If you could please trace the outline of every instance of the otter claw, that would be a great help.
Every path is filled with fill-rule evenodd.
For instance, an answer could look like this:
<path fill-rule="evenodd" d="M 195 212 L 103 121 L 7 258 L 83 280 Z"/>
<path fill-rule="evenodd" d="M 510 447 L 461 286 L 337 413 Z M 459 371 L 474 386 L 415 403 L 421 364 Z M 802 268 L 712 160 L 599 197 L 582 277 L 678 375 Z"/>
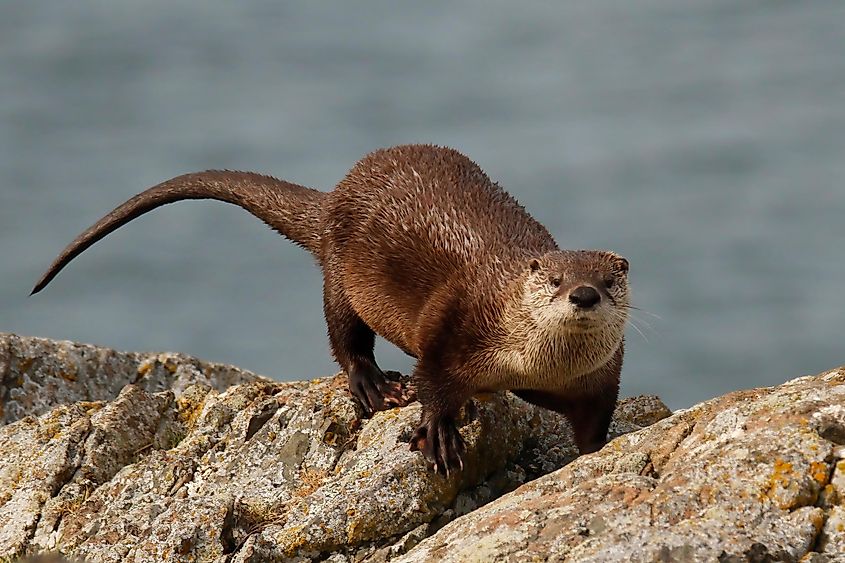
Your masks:
<path fill-rule="evenodd" d="M 452 419 L 448 417 L 438 417 L 420 425 L 410 443 L 410 450 L 415 451 L 420 451 L 436 473 L 444 474 L 448 478 L 454 470 L 462 471 L 464 467 L 462 458 L 462 454 L 465 450 L 465 445 Z"/>
<path fill-rule="evenodd" d="M 415 400 L 415 393 L 401 382 L 388 380 L 383 372 L 376 367 L 371 366 L 367 368 L 354 368 L 348 371 L 349 390 L 362 406 L 365 417 L 369 417 L 378 411 L 394 407 L 404 406 Z"/>

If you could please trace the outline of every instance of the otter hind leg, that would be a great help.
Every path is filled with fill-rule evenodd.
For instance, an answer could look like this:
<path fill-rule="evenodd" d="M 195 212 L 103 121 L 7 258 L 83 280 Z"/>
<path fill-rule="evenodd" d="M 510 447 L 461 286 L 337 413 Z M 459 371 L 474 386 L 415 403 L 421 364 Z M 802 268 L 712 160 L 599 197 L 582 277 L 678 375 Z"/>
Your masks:
<path fill-rule="evenodd" d="M 514 394 L 526 401 L 535 405 L 564 414 L 569 421 L 573 429 L 576 444 L 581 454 L 591 453 L 600 449 L 606 444 L 608 431 L 617 398 L 617 387 L 612 388 L 598 393 L 572 397 L 564 397 L 551 392 L 532 390 L 512 390 Z"/>
<path fill-rule="evenodd" d="M 413 394 L 408 388 L 383 372 L 377 364 L 374 355 L 375 333 L 355 312 L 348 300 L 341 292 L 330 288 L 327 281 L 324 290 L 324 307 L 331 347 L 335 358 L 348 375 L 350 392 L 361 404 L 367 417 L 377 411 L 408 404 L 414 399 Z"/>

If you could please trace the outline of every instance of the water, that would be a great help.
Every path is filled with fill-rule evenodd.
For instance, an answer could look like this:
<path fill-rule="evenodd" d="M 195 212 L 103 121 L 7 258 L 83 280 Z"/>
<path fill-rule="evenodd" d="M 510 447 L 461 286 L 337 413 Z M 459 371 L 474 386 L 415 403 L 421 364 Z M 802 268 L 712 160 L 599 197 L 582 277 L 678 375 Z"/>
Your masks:
<path fill-rule="evenodd" d="M 254 169 L 324 189 L 330 189 L 359 157 L 377 147 L 406 142 L 434 142 L 462 149 L 512 193 L 567 247 L 611 248 L 629 257 L 640 334 L 630 330 L 622 393 L 656 393 L 677 408 L 735 389 L 776 383 L 845 363 L 843 332 L 845 306 L 845 4 L 838 0 L 805 2 L 657 0 L 556 4 L 493 2 L 390 3 L 164 2 L 44 1 L 6 0 L 0 12 L 0 331 L 90 342 L 122 349 L 179 351 L 240 366 L 281 379 L 301 379 L 334 372 L 321 311 L 321 277 L 309 256 L 236 207 L 214 202 L 185 202 L 159 210 L 108 237 L 74 262 L 40 295 L 27 299 L 28 290 L 60 249 L 82 229 L 137 191 L 181 173 L 209 168 Z M 384 367 L 410 369 L 410 360 L 383 342 L 376 350 Z"/>

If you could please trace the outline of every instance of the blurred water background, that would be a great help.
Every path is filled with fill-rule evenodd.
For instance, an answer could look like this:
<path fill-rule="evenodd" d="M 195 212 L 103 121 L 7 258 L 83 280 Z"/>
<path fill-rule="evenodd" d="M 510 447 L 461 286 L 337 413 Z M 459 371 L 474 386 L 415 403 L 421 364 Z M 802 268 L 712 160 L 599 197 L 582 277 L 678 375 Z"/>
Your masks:
<path fill-rule="evenodd" d="M 638 328 L 629 330 L 622 393 L 657 393 L 675 409 L 738 388 L 773 384 L 845 363 L 845 2 L 824 1 L 595 0 L 571 3 L 463 2 L 369 3 L 181 1 L 6 0 L 0 6 L 0 331 L 82 341 L 131 350 L 171 350 L 238 365 L 280 379 L 299 379 L 334 373 L 321 310 L 321 275 L 308 255 L 236 207 L 214 202 L 185 202 L 158 210 L 115 233 L 78 258 L 41 295 L 26 298 L 35 280 L 68 241 L 111 208 L 150 185 L 182 173 L 216 167 L 259 171 L 329 190 L 358 158 L 375 148 L 412 141 L 452 145 L 470 156 L 523 203 L 568 248 L 611 248 L 629 257 Z M 383 341 L 376 351 L 383 367 L 410 370 L 411 360 Z"/>

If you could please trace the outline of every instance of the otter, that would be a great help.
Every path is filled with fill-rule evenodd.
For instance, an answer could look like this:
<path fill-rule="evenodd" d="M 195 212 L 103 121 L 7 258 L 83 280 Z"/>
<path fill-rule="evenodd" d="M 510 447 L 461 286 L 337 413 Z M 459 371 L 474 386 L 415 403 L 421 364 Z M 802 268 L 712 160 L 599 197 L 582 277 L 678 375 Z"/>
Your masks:
<path fill-rule="evenodd" d="M 570 422 L 581 454 L 603 447 L 618 393 L 628 306 L 628 260 L 610 251 L 560 249 L 550 233 L 475 163 L 456 150 L 430 145 L 407 145 L 377 150 L 358 161 L 332 192 L 323 192 L 258 173 L 214 170 L 177 176 L 136 195 L 95 223 L 65 248 L 34 287 L 33 294 L 43 289 L 75 256 L 127 222 L 162 205 L 186 199 L 213 199 L 238 205 L 314 255 L 323 273 L 324 310 L 332 353 L 348 377 L 349 390 L 370 417 L 375 411 L 408 404 L 414 392 L 381 370 L 373 354 L 376 333 L 417 359 L 411 381 L 423 411 L 409 447 L 420 452 L 437 473 L 463 468 L 464 443 L 455 422 L 462 406 L 475 395 L 508 390 L 530 403 L 565 414 Z"/>

